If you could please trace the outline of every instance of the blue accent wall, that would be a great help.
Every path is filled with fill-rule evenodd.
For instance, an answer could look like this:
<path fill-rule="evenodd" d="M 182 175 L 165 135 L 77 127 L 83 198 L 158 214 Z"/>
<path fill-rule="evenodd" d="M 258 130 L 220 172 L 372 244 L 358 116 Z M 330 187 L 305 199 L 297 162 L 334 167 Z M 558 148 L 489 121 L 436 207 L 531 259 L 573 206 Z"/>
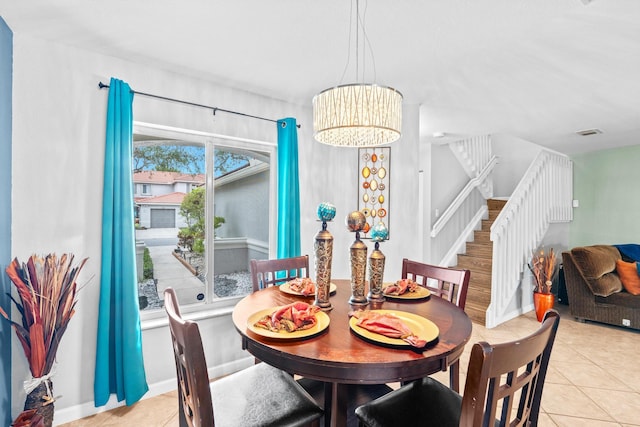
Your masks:
<path fill-rule="evenodd" d="M 10 300 L 6 295 L 11 289 L 5 270 L 11 259 L 11 172 L 12 108 L 12 82 L 13 48 L 13 36 L 11 31 L 0 16 L 0 305 L 6 312 L 10 313 Z M 11 334 L 12 330 L 9 324 L 5 319 L 1 317 L 0 322 L 0 425 L 7 426 L 11 424 Z"/>

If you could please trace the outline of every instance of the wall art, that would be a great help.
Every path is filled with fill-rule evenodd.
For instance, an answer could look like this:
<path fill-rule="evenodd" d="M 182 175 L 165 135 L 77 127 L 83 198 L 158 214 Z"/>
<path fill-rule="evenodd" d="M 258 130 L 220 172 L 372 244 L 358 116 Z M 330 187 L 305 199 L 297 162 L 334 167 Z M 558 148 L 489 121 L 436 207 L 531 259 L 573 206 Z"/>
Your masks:
<path fill-rule="evenodd" d="M 389 218 L 390 212 L 389 207 L 390 183 L 390 147 L 367 147 L 365 148 L 359 148 L 358 165 L 358 209 L 365 215 L 366 223 L 361 237 L 366 239 L 370 238 L 370 230 L 381 221 L 389 231 Z"/>

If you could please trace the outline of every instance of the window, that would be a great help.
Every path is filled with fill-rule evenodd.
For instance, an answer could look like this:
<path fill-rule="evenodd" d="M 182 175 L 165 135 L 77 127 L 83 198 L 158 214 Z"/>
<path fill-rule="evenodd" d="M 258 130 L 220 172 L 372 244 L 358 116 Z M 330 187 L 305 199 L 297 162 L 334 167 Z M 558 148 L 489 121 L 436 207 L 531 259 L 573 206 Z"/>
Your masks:
<path fill-rule="evenodd" d="M 150 186 L 147 184 L 142 184 L 142 194 L 145 195 L 150 195 Z"/>
<path fill-rule="evenodd" d="M 275 152 L 275 144 L 137 123 L 134 127 L 134 148 L 133 177 L 135 189 L 142 180 L 142 198 L 135 194 L 137 259 L 138 263 L 140 310 L 149 311 L 161 308 L 164 289 L 170 286 L 174 288 L 182 305 L 232 301 L 251 292 L 249 265 L 251 259 L 268 258 L 272 252 L 271 236 L 275 236 L 275 171 L 270 165 Z"/>

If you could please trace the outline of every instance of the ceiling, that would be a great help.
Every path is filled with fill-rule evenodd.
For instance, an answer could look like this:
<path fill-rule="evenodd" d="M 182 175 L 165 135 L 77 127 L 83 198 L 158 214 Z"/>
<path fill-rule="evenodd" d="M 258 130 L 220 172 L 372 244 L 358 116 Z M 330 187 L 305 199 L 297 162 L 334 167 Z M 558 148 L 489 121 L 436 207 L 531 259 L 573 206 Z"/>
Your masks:
<path fill-rule="evenodd" d="M 361 0 L 360 9 L 365 11 L 365 27 L 375 61 L 375 73 L 365 73 L 365 80 L 394 87 L 403 93 L 405 104 L 421 105 L 421 135 L 428 141 L 436 131 L 446 134 L 443 140 L 490 133 L 513 135 L 568 154 L 640 143 L 640 0 Z M 15 35 L 28 35 L 158 67 L 308 106 L 314 94 L 333 85 L 363 81 L 355 76 L 355 46 L 349 43 L 351 1 L 345 0 L 192 0 L 185 2 L 162 0 L 32 0 L 26 1 L 0 0 L 0 13 Z M 575 131 L 598 128 L 603 133 L 590 136 L 576 136 Z M 358 67 L 371 71 L 374 62 L 369 55 Z"/>

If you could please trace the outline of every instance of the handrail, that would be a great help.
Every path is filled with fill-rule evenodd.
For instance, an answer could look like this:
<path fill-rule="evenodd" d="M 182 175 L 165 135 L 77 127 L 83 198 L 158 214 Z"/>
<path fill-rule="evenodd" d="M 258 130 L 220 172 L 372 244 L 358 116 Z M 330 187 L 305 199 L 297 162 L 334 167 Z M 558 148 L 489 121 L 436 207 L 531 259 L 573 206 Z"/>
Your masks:
<path fill-rule="evenodd" d="M 436 237 L 446 225 L 448 221 L 452 218 L 454 214 L 464 201 L 471 193 L 475 188 L 482 184 L 492 171 L 497 162 L 497 157 L 493 155 L 481 172 L 475 177 L 471 179 L 454 199 L 441 216 L 433 225 L 431 233 L 431 237 Z"/>

